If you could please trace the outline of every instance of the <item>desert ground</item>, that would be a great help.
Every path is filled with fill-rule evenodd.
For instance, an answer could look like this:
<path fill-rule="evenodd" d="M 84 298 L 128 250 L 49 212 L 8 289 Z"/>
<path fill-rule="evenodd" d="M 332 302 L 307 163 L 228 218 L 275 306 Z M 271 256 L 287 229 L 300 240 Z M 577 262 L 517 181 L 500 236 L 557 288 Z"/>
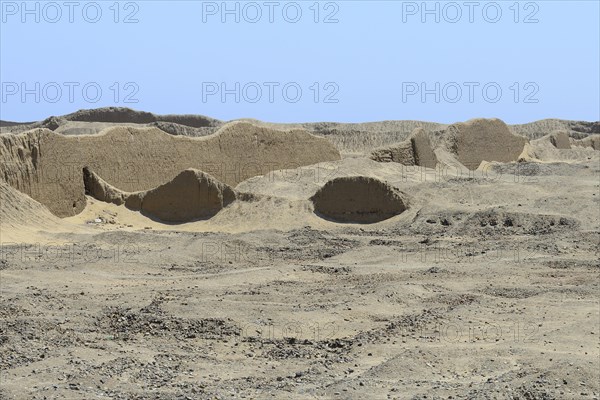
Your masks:
<path fill-rule="evenodd" d="M 600 395 L 600 139 L 600 122 L 551 120 L 509 126 L 496 119 L 477 119 L 452 124 L 412 121 L 389 121 L 359 124 L 325 123 L 277 124 L 253 120 L 221 121 L 202 116 L 161 115 L 114 108 L 82 111 L 27 124 L 0 122 L 0 399 L 598 399 Z"/>

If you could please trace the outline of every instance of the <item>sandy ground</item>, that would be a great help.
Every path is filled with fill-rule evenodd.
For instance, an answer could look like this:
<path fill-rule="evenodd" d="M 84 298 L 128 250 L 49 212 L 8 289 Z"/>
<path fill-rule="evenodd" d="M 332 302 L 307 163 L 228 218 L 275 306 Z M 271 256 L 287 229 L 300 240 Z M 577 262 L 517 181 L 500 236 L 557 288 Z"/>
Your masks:
<path fill-rule="evenodd" d="M 515 164 L 496 165 L 494 175 L 437 176 L 433 170 L 399 175 L 399 164 L 380 164 L 364 159 L 347 159 L 321 167 L 340 176 L 358 173 L 387 180 L 410 197 L 410 209 L 398 216 L 376 224 L 340 224 L 318 218 L 307 200 L 331 175 L 274 175 L 243 182 L 236 189 L 265 195 L 265 200 L 231 205 L 209 220 L 177 225 L 164 225 L 124 208 L 88 199 L 88 207 L 80 215 L 62 220 L 60 227 L 21 231 L 17 225 L 0 225 L 2 238 L 1 280 L 0 397 L 13 399 L 224 399 L 228 398 L 454 399 L 599 399 L 600 327 L 599 279 L 600 165 L 596 159 L 544 164 L 524 163 L 516 174 Z"/>

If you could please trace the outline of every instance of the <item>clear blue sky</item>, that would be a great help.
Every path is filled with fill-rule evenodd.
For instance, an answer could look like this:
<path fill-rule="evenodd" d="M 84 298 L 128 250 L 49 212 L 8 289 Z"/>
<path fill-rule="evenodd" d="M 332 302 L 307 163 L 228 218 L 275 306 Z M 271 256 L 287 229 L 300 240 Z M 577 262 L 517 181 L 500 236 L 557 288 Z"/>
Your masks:
<path fill-rule="evenodd" d="M 0 119 L 18 121 L 37 120 L 86 108 L 115 105 L 160 113 L 196 113 L 227 120 L 248 117 L 272 121 L 340 121 L 355 122 L 394 119 L 415 119 L 450 123 L 475 117 L 498 117 L 512 124 L 547 118 L 600 120 L 600 61 L 599 1 L 528 1 L 468 2 L 427 1 L 426 6 L 433 13 L 423 13 L 423 2 L 381 1 L 320 1 L 264 1 L 226 2 L 233 14 L 223 14 L 223 2 L 179 1 L 151 1 L 119 2 L 115 8 L 115 1 L 77 2 L 71 7 L 62 2 L 27 2 L 28 14 L 20 2 L 2 1 L 0 80 L 2 84 Z M 222 85 L 230 92 L 222 99 Z"/>

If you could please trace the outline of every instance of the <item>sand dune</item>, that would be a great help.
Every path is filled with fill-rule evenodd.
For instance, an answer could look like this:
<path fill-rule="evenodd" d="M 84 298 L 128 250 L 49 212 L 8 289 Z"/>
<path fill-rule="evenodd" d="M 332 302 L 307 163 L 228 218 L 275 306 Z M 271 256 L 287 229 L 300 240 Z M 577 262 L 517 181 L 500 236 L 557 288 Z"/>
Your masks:
<path fill-rule="evenodd" d="M 53 215 L 46 207 L 0 180 L 0 247 L 13 243 L 35 243 L 39 241 L 47 241 L 50 235 L 53 243 L 61 243 L 66 240 L 59 237 L 61 233 L 68 234 L 79 234 L 90 233 L 89 229 L 83 225 L 70 223 Z M 0 252 L 2 257 L 7 255 Z"/>

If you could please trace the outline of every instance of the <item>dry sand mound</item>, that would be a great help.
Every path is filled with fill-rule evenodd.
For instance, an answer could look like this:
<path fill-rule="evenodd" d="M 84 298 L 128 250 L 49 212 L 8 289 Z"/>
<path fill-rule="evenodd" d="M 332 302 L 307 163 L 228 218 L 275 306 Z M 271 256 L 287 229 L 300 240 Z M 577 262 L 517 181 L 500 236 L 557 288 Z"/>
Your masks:
<path fill-rule="evenodd" d="M 0 181 L 0 218 L 3 229 L 7 223 L 13 226 L 29 222 L 31 223 L 45 225 L 46 222 L 57 222 L 61 220 L 51 214 L 48 209 L 29 197 L 6 184 Z"/>
<path fill-rule="evenodd" d="M 183 132 L 189 134 L 202 136 L 207 129 L 213 131 L 225 123 L 222 121 L 202 115 L 159 115 L 148 112 L 139 111 L 123 107 L 106 107 L 94 109 L 86 109 L 62 116 L 52 116 L 42 121 L 21 123 L 6 121 L 0 121 L 0 133 L 18 133 L 37 128 L 45 128 L 59 132 L 79 135 L 84 134 L 97 133 L 99 128 L 119 125 L 138 126 L 149 126 L 161 124 L 165 124 L 170 130 L 178 133 Z"/>
<path fill-rule="evenodd" d="M 0 180 L 0 247 L 11 243 L 29 242 L 31 243 L 38 240 L 41 231 L 58 232 L 69 232 L 73 233 L 85 230 L 81 227 L 77 227 L 67 223 L 55 216 L 43 205 L 5 183 Z M 60 239 L 53 235 L 53 242 L 58 243 Z"/>
<path fill-rule="evenodd" d="M 246 123 L 235 122 L 224 126 L 215 134 L 199 138 L 175 137 L 155 128 L 113 127 L 95 136 L 63 136 L 46 129 L 40 129 L 17 135 L 8 134 L 0 136 L 0 179 L 45 205 L 57 216 L 63 217 L 77 215 L 85 206 L 85 198 L 82 173 L 84 167 L 89 167 L 116 187 L 129 192 L 149 190 L 171 180 L 182 170 L 193 168 L 205 171 L 220 181 L 232 186 L 253 176 L 263 175 L 275 170 L 311 165 L 319 162 L 339 160 L 341 155 L 330 142 L 302 130 L 279 131 Z"/>
<path fill-rule="evenodd" d="M 195 128 L 222 125 L 221 121 L 201 115 L 157 115 L 152 113 L 134 110 L 122 107 L 106 107 L 104 108 L 80 110 L 71 114 L 65 115 L 59 118 L 63 120 L 70 121 L 102 122 L 119 123 L 127 123 L 144 124 L 158 122 L 169 122 Z"/>
<path fill-rule="evenodd" d="M 407 203 L 404 196 L 400 191 L 388 184 L 376 179 L 362 176 L 337 178 L 329 181 L 311 197 L 316 213 L 329 219 L 339 222 L 370 223 L 378 222 L 392 217 L 401 213 L 407 209 Z"/>
<path fill-rule="evenodd" d="M 585 160 L 593 160 L 598 159 L 599 155 L 593 148 L 593 138 L 600 135 L 593 135 L 583 140 L 569 139 L 566 131 L 556 131 L 537 139 L 533 140 L 527 144 L 519 158 L 519 162 L 573 162 Z"/>
<path fill-rule="evenodd" d="M 232 188 L 218 181 L 213 177 L 198 170 L 190 169 L 183 171 L 172 180 L 151 190 L 132 193 L 125 192 L 113 187 L 87 168 L 84 168 L 84 181 L 86 193 L 99 200 L 119 205 L 124 204 L 130 209 L 137 211 L 141 211 L 144 215 L 167 222 L 187 222 L 200 219 L 209 218 L 213 216 L 236 199 L 236 194 Z"/>
<path fill-rule="evenodd" d="M 442 141 L 442 145 L 446 150 L 455 155 L 458 161 L 470 170 L 478 169 L 482 161 L 490 161 L 508 162 L 517 161 L 528 141 L 525 137 L 513 135 L 507 125 L 499 119 L 473 119 L 466 122 L 452 124 L 445 132 Z"/>
<path fill-rule="evenodd" d="M 372 152 L 370 158 L 376 161 L 383 162 L 395 162 L 407 165 L 415 165 L 424 166 L 430 168 L 435 168 L 437 164 L 437 158 L 432 148 L 431 143 L 427 134 L 423 128 L 415 128 L 408 139 L 393 146 L 377 149 Z"/>
<path fill-rule="evenodd" d="M 594 134 L 582 139 L 577 140 L 577 139 L 573 140 L 572 143 L 575 146 L 586 147 L 590 147 L 594 149 L 595 150 L 600 150 L 600 134 Z"/>
<path fill-rule="evenodd" d="M 569 132 L 569 136 L 573 137 L 582 138 L 589 135 L 600 133 L 600 121 L 591 122 L 583 121 L 577 121 L 553 119 L 545 119 L 523 124 L 511 125 L 512 131 L 519 135 L 532 139 L 537 139 L 542 137 L 553 131 L 564 131 Z"/>

